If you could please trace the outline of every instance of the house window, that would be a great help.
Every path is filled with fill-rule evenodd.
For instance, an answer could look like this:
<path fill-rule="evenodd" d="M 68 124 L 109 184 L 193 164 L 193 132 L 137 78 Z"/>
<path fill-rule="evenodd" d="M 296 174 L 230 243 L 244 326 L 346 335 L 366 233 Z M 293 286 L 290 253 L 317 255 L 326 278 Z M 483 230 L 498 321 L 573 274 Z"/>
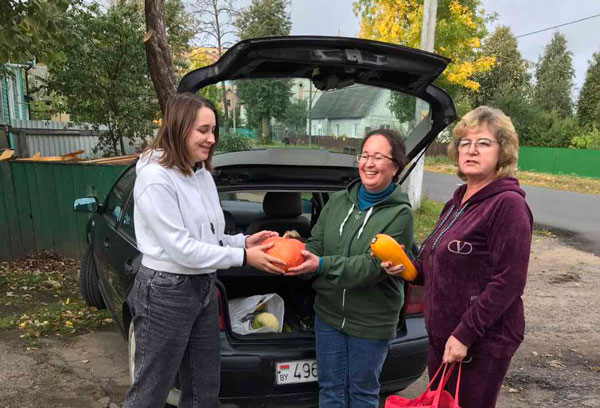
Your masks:
<path fill-rule="evenodd" d="M 352 138 L 353 137 L 358 137 L 358 124 L 353 124 Z"/>
<path fill-rule="evenodd" d="M 340 128 L 339 124 L 336 124 L 335 127 L 336 128 L 335 135 L 338 136 L 340 135 L 339 126 Z"/>

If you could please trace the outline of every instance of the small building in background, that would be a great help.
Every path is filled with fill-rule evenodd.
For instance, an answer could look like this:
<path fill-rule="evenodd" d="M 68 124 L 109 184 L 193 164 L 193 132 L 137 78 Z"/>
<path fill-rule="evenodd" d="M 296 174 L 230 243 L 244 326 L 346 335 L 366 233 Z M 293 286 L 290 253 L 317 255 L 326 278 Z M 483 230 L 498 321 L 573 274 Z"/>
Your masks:
<path fill-rule="evenodd" d="M 337 137 L 360 138 L 371 130 L 379 128 L 400 129 L 404 127 L 391 111 L 388 105 L 392 91 L 364 85 L 354 85 L 342 89 L 329 91 L 320 93 L 311 110 L 310 118 L 312 135 L 321 136 L 329 135 Z"/>

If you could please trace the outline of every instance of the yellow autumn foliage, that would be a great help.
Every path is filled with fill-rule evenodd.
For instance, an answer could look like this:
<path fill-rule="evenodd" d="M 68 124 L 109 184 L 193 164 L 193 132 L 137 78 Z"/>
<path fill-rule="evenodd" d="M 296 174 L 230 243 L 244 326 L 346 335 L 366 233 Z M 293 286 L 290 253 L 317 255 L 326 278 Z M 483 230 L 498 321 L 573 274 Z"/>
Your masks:
<path fill-rule="evenodd" d="M 495 62 L 495 58 L 482 56 L 477 53 L 481 45 L 481 38 L 486 34 L 485 25 L 485 16 L 480 8 L 480 0 L 471 0 L 468 6 L 456 0 L 439 0 L 437 16 L 434 52 L 448 57 L 453 60 L 441 77 L 441 81 L 452 87 L 465 88 L 471 90 L 477 90 L 480 84 L 473 79 L 476 74 L 490 70 Z M 360 16 L 359 37 L 403 45 L 419 49 L 420 43 L 421 27 L 423 8 L 423 0 L 355 0 L 353 4 L 353 8 L 356 15 Z"/>

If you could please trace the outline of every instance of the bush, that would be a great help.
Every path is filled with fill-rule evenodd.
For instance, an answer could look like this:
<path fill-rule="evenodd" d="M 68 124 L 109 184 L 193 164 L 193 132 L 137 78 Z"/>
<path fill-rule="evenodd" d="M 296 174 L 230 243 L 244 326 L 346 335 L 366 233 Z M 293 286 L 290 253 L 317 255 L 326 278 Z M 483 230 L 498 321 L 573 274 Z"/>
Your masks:
<path fill-rule="evenodd" d="M 251 150 L 253 147 L 253 141 L 249 138 L 238 136 L 232 133 L 224 133 L 219 135 L 219 140 L 217 148 L 218 151 L 228 152 L 233 151 L 240 151 Z"/>
<path fill-rule="evenodd" d="M 585 133 L 580 136 L 574 136 L 571 140 L 571 148 L 582 149 L 589 149 L 600 150 L 600 130 L 595 126 L 593 126 L 592 129 Z"/>

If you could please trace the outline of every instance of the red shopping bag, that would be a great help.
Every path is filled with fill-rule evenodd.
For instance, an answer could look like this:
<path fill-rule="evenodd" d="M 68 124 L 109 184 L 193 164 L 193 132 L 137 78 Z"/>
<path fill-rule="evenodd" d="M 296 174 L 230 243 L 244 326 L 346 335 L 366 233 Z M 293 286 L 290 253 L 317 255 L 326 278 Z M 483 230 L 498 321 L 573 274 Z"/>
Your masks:
<path fill-rule="evenodd" d="M 447 371 L 448 365 L 444 363 L 438 369 L 427 386 L 424 392 L 414 399 L 410 399 L 394 395 L 387 397 L 385 403 L 385 408 L 460 408 L 458 403 L 460 380 L 462 364 L 459 363 L 458 375 L 457 379 L 456 390 L 454 397 L 447 391 L 444 388 L 454 368 L 455 364 L 454 362 Z M 436 390 L 431 389 L 433 383 L 440 373 L 442 371 L 440 380 Z"/>

